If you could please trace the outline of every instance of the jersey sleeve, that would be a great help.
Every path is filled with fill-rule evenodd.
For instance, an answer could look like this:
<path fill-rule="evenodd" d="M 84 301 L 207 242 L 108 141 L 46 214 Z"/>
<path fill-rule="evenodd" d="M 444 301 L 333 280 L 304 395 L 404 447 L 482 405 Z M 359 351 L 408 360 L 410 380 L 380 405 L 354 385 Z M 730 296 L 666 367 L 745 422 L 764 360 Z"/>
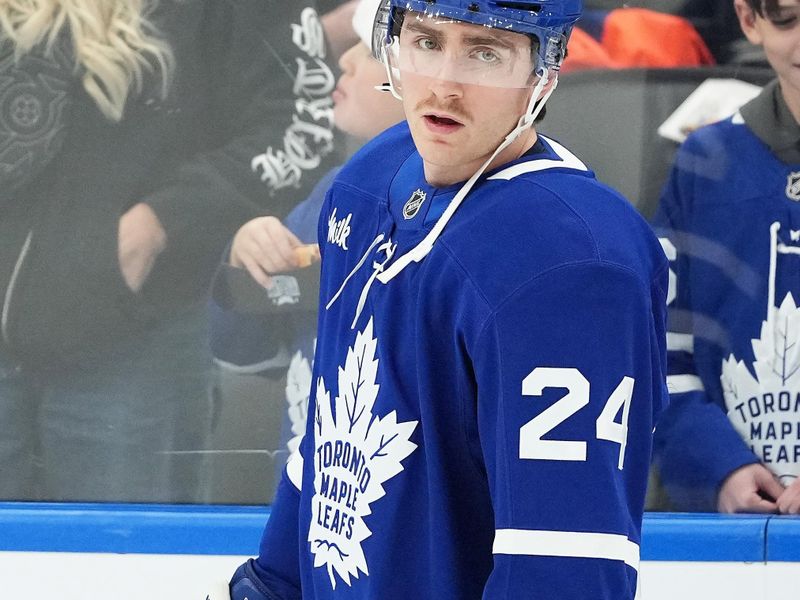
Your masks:
<path fill-rule="evenodd" d="M 473 361 L 478 389 L 478 425 L 495 517 L 494 567 L 485 588 L 484 600 L 527 597 L 611 600 L 634 599 L 638 577 L 640 533 L 654 422 L 666 399 L 664 338 L 666 270 L 648 285 L 627 269 L 595 261 L 553 269 L 524 286 L 489 318 L 478 341 Z"/>
<path fill-rule="evenodd" d="M 668 298 L 668 329 L 667 334 L 668 368 L 667 383 L 670 395 L 670 406 L 659 421 L 655 436 L 655 460 L 661 480 L 675 509 L 715 511 L 717 494 L 724 479 L 737 468 L 758 460 L 735 430 L 719 404 L 713 402 L 705 390 L 711 384 L 702 380 L 696 364 L 694 350 L 695 331 L 702 325 L 692 305 L 692 291 L 687 284 L 696 254 L 691 248 L 693 237 L 687 223 L 690 219 L 696 169 L 692 157 L 697 153 L 685 145 L 680 151 L 663 192 L 653 225 L 670 262 L 670 292 Z"/>
<path fill-rule="evenodd" d="M 262 535 L 258 557 L 247 561 L 237 569 L 230 583 L 231 600 L 259 599 L 270 600 L 301 600 L 301 587 L 299 563 L 299 509 L 302 462 L 301 452 L 296 452 L 290 459 L 285 468 L 272 505 L 269 519 Z"/>

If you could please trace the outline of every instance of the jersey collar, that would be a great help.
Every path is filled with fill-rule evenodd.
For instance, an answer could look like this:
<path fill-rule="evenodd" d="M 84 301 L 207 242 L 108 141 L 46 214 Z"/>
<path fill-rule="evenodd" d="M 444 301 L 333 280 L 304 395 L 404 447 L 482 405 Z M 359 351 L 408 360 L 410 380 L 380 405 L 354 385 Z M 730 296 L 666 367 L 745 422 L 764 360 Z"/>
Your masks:
<path fill-rule="evenodd" d="M 429 184 L 424 178 L 424 165 L 420 153 L 414 152 L 405 161 L 391 183 L 389 193 L 389 209 L 397 228 L 403 230 L 417 230 L 430 225 L 438 220 L 454 196 L 463 186 L 464 182 L 459 182 L 443 187 L 436 187 Z M 493 175 L 515 166 L 533 160 L 546 159 L 556 154 L 540 135 L 535 144 L 521 157 L 486 173 L 482 179 L 491 179 Z"/>

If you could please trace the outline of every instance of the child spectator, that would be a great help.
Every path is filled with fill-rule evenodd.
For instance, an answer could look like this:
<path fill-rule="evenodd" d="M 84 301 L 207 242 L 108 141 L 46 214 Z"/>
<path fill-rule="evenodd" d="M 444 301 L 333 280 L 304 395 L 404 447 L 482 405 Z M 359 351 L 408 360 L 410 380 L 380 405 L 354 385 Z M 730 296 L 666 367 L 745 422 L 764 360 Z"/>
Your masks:
<path fill-rule="evenodd" d="M 319 265 L 312 259 L 303 266 L 304 257 L 313 256 L 303 252 L 316 243 L 319 214 L 327 189 L 338 171 L 337 167 L 322 178 L 307 199 L 296 207 L 283 222 L 274 216 L 263 216 L 250 221 L 240 228 L 233 240 L 227 263 L 222 265 L 214 286 L 214 301 L 211 307 L 211 346 L 218 363 L 224 368 L 238 372 L 280 375 L 287 373 L 286 398 L 288 405 L 281 445 L 292 451 L 304 429 L 315 340 Z M 361 0 L 353 19 L 353 27 L 361 40 L 343 54 L 339 62 L 342 72 L 334 94 L 334 122 L 338 129 L 361 140 L 369 139 L 404 118 L 402 106 L 392 95 L 375 89 L 386 81 L 386 69 L 370 55 L 372 22 L 377 8 L 377 0 Z M 246 270 L 251 279 L 243 281 Z M 245 300 L 255 296 L 255 302 Z"/>
<path fill-rule="evenodd" d="M 673 267 L 675 285 L 671 298 L 668 340 L 671 404 L 656 429 L 656 455 L 662 481 L 676 509 L 800 514 L 800 403 L 800 334 L 797 303 L 800 299 L 800 118 L 800 73 L 795 62 L 800 46 L 800 3 L 795 0 L 734 0 L 740 24 L 749 41 L 762 47 L 777 78 L 733 117 L 693 132 L 680 148 L 655 221 Z"/>

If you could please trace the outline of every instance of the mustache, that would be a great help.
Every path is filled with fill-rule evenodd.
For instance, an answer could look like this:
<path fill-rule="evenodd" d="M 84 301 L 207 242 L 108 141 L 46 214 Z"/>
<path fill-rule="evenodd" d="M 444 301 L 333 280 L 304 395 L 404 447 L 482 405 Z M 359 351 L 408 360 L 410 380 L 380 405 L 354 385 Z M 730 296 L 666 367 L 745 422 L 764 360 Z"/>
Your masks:
<path fill-rule="evenodd" d="M 457 120 L 462 122 L 471 121 L 471 116 L 467 110 L 462 107 L 460 100 L 455 100 L 444 102 L 438 102 L 431 99 L 427 99 L 418 103 L 415 107 L 415 112 L 420 113 L 447 113 Z"/>

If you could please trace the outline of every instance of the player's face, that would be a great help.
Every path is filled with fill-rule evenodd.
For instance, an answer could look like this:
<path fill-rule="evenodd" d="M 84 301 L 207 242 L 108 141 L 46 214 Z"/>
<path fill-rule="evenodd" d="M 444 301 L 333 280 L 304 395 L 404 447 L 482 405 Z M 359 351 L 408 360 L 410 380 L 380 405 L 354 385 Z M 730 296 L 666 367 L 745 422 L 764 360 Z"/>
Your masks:
<path fill-rule="evenodd" d="M 778 0 L 774 10 L 770 10 L 768 5 L 764 7 L 763 16 L 754 13 L 743 0 L 736 0 L 735 4 L 741 25 L 745 34 L 752 43 L 762 45 L 769 63 L 775 71 L 780 81 L 782 91 L 790 108 L 796 119 L 800 120 L 800 0 Z"/>
<path fill-rule="evenodd" d="M 368 139 L 404 119 L 402 104 L 389 93 L 376 90 L 374 87 L 386 82 L 387 78 L 385 67 L 371 56 L 369 48 L 360 42 L 344 53 L 339 62 L 342 72 L 333 95 L 335 124 L 340 130 L 359 138 Z"/>
<path fill-rule="evenodd" d="M 414 141 L 424 161 L 426 177 L 431 184 L 441 186 L 466 180 L 489 158 L 525 112 L 532 89 L 533 62 L 530 39 L 524 35 L 470 24 L 416 17 L 414 13 L 407 13 L 400 34 L 398 65 L 404 107 Z M 492 168 L 515 158 L 529 146 L 535 131 L 522 136 L 493 163 Z"/>

